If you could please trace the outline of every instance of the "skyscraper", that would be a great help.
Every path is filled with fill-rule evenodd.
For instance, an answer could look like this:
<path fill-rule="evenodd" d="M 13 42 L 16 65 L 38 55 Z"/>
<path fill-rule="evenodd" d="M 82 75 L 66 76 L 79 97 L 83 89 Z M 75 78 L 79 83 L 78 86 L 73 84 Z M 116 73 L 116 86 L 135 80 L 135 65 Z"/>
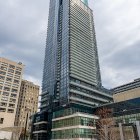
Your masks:
<path fill-rule="evenodd" d="M 45 55 L 43 75 L 42 88 L 40 111 L 32 117 L 32 133 L 31 137 L 35 140 L 56 139 L 56 140 L 65 139 L 63 140 L 69 139 L 86 140 L 91 138 L 96 139 L 96 126 L 95 122 L 99 118 L 93 114 L 94 107 L 107 103 L 112 101 L 112 96 L 102 85 L 101 80 L 99 63 L 95 32 L 92 10 L 88 6 L 88 0 L 50 0 L 49 18 L 48 25 L 46 46 Z"/>
<path fill-rule="evenodd" d="M 47 36 L 47 41 L 46 46 L 44 66 L 42 87 L 42 91 L 41 110 L 44 110 L 52 104 L 63 105 L 69 103 L 74 103 L 83 104 L 89 106 L 97 106 L 101 104 L 105 103 L 112 99 L 112 96 L 105 92 L 102 87 L 101 80 L 99 63 L 95 32 L 92 10 L 88 6 L 88 0 L 51 0 L 50 3 L 49 16 Z"/>

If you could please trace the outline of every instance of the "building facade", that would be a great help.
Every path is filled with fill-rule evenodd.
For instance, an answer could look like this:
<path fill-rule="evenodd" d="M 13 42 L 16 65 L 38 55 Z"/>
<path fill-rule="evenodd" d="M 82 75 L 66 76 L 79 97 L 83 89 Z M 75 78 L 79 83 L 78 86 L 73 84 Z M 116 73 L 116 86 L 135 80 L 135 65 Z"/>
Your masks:
<path fill-rule="evenodd" d="M 138 79 L 134 80 L 134 81 L 127 84 L 122 85 L 113 89 L 112 90 L 114 102 L 119 102 L 132 99 L 139 98 L 140 96 L 140 79 Z"/>
<path fill-rule="evenodd" d="M 49 16 L 46 48 L 45 55 L 43 76 L 42 89 L 41 104 L 40 109 L 44 110 L 53 103 L 57 104 L 62 105 L 69 103 L 74 103 L 83 104 L 89 106 L 97 106 L 101 104 L 107 103 L 109 101 L 113 99 L 109 92 L 103 88 L 101 82 L 100 69 L 99 64 L 97 47 L 96 40 L 92 10 L 88 6 L 88 1 L 74 0 L 51 0 L 50 3 Z"/>
<path fill-rule="evenodd" d="M 43 75 L 41 101 L 40 112 L 35 115 L 32 131 L 32 137 L 34 140 L 57 139 L 67 139 L 67 133 L 72 132 L 76 135 L 72 134 L 68 139 L 79 139 L 87 140 L 93 137 L 92 136 L 91 131 L 95 129 L 94 125 L 90 127 L 91 126 L 83 126 L 80 122 L 84 118 L 86 120 L 95 119 L 92 114 L 88 113 L 85 114 L 76 112 L 72 114 L 69 114 L 62 119 L 61 117 L 54 117 L 54 113 L 58 110 L 54 110 L 58 107 L 61 107 L 63 115 L 64 106 L 71 104 L 80 105 L 83 107 L 85 106 L 89 109 L 112 101 L 112 97 L 111 93 L 102 86 L 100 72 L 96 39 L 93 17 L 93 13 L 88 4 L 88 0 L 50 0 L 49 16 L 48 25 L 46 46 L 45 55 Z M 60 123 L 66 122 L 65 117 L 70 119 L 70 121 L 76 118 L 79 122 L 75 127 L 74 123 L 70 130 L 68 130 L 69 125 L 55 127 L 58 120 L 61 119 Z M 46 113 L 48 113 L 48 117 L 45 121 L 40 118 Z M 82 134 L 86 132 L 85 136 Z M 62 132 L 64 136 L 61 137 Z M 46 126 L 45 128 L 42 126 Z"/>
<path fill-rule="evenodd" d="M 98 120 L 98 117 L 94 115 L 89 113 L 90 111 L 90 109 L 89 108 L 84 108 L 84 106 L 71 105 L 69 106 L 63 109 L 63 107 L 53 112 L 52 127 L 52 140 L 59 139 L 68 140 L 66 139 L 73 140 L 83 140 L 81 139 L 88 140 L 94 140 L 97 138 L 96 127 L 96 120 Z M 84 110 L 86 109 L 86 111 Z"/>
<path fill-rule="evenodd" d="M 64 106 L 60 106 L 56 107 L 51 110 L 44 112 L 39 112 L 33 116 L 32 117 L 32 132 L 31 139 L 36 140 L 56 140 L 54 139 L 61 140 L 68 140 L 66 139 L 73 140 L 96 140 L 97 136 L 96 129 L 96 120 L 99 118 L 95 115 L 93 115 L 94 110 L 93 108 L 81 105 L 71 103 Z"/>
<path fill-rule="evenodd" d="M 116 136 L 118 140 L 135 140 L 139 140 L 140 138 L 140 97 L 138 98 L 131 99 L 129 100 L 125 100 L 120 102 L 112 103 L 100 106 L 95 108 L 94 112 L 97 112 L 98 110 L 107 109 L 111 110 L 111 115 L 109 115 L 109 118 L 105 118 L 104 121 L 105 122 L 109 119 L 108 123 L 105 125 L 108 127 L 106 131 L 107 132 L 109 133 L 109 131 L 114 135 L 112 136 Z M 110 126 L 110 119 L 113 123 Z M 103 123 L 102 125 L 103 129 L 104 127 Z M 109 130 L 111 129 L 112 131 Z"/>
<path fill-rule="evenodd" d="M 14 125 L 14 122 L 17 108 L 19 93 L 20 89 L 21 81 L 22 78 L 24 65 L 21 62 L 17 63 L 4 58 L 0 58 L 0 128 L 11 127 L 15 126 Z M 11 137 L 11 133 L 5 132 L 0 131 L 0 139 L 4 139 L 5 138 L 10 139 Z"/>
<path fill-rule="evenodd" d="M 26 126 L 26 132 L 29 133 L 30 131 L 29 121 L 29 117 L 36 113 L 38 109 L 38 104 L 39 90 L 39 86 L 34 84 L 34 83 L 31 82 L 26 80 L 22 80 L 19 94 L 18 103 L 16 114 L 15 122 L 15 126 L 17 126 L 25 129 Z M 27 127 L 26 124 L 26 120 L 27 122 Z"/>

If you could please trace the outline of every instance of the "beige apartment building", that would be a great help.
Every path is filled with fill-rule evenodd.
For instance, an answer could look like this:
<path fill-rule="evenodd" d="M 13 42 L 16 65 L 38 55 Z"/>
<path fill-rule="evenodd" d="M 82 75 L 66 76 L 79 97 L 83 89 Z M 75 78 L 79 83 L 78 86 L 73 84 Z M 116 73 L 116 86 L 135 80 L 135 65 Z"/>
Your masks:
<path fill-rule="evenodd" d="M 138 98 L 140 97 L 140 79 L 138 79 L 134 80 L 134 81 L 124 85 L 117 87 L 113 89 L 112 90 L 113 94 L 114 94 L 113 96 L 114 102 L 119 102 L 128 100 Z"/>
<path fill-rule="evenodd" d="M 17 108 L 19 93 L 20 89 L 21 81 L 22 78 L 24 65 L 21 62 L 17 63 L 7 59 L 3 58 L 0 57 L 0 139 L 4 139 L 5 138 L 9 140 L 10 138 L 11 140 L 11 132 L 7 132 L 3 131 L 2 132 L 3 128 L 13 127 L 14 126 L 14 122 Z"/>
<path fill-rule="evenodd" d="M 39 86 L 34 84 L 34 83 L 31 82 L 26 80 L 22 80 L 21 85 L 19 97 L 18 101 L 17 114 L 16 112 L 15 126 L 21 127 L 25 128 L 26 122 L 27 119 L 27 125 L 26 130 L 28 134 L 30 128 L 29 123 L 29 117 L 37 112 L 38 108 L 38 104 L 39 90 Z"/>

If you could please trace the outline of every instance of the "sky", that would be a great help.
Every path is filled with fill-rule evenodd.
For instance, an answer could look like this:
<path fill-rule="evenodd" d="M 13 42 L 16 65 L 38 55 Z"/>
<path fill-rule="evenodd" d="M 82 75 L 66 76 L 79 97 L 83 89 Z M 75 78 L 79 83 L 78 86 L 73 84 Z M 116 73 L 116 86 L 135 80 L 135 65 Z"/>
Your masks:
<path fill-rule="evenodd" d="M 95 26 L 99 57 L 101 72 L 103 86 L 107 88 L 113 88 L 120 85 L 133 81 L 135 79 L 140 78 L 140 0 L 89 0 L 89 7 L 93 10 Z M 49 0 L 0 0 L 0 57 L 4 57 L 17 62 L 21 62 L 25 64 L 24 75 L 24 79 L 29 80 L 37 84 L 41 85 L 42 81 L 43 64 L 46 39 L 47 23 L 49 7 Z"/>

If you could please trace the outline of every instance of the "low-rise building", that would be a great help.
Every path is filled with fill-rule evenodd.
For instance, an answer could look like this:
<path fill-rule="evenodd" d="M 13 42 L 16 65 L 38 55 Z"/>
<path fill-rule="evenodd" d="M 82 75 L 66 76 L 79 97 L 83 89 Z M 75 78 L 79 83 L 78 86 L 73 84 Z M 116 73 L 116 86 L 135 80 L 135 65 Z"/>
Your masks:
<path fill-rule="evenodd" d="M 38 102 L 39 90 L 39 86 L 34 84 L 34 83 L 31 82 L 26 80 L 22 80 L 20 89 L 20 93 L 19 96 L 17 109 L 15 122 L 15 126 L 22 127 L 20 128 L 26 129 L 26 132 L 29 133 L 30 131 L 29 121 L 29 117 L 36 113 L 38 109 Z M 27 122 L 27 126 L 26 124 Z"/>
<path fill-rule="evenodd" d="M 107 104 L 99 107 L 95 108 L 95 112 L 97 112 L 97 110 L 107 109 L 111 110 L 111 115 L 108 116 L 110 117 L 105 118 L 106 120 L 111 117 L 111 119 L 114 123 L 114 126 L 107 124 L 106 125 L 108 128 L 107 132 L 110 128 L 111 128 L 115 130 L 114 133 L 113 131 L 115 137 L 115 134 L 118 139 L 119 140 L 138 140 L 140 139 L 140 96 L 139 98 L 135 98 L 130 100 L 127 100 L 119 102 Z M 117 132 L 116 130 L 114 129 L 117 129 Z M 103 125 L 105 124 L 101 124 Z M 101 126 L 103 127 L 105 126 Z"/>
<path fill-rule="evenodd" d="M 52 110 L 50 110 L 47 112 L 40 112 L 34 115 L 36 116 L 33 117 L 32 132 L 32 139 L 35 140 L 40 140 L 38 139 L 44 140 L 48 139 L 57 140 L 92 140 L 90 139 L 94 140 L 97 138 L 96 127 L 96 120 L 99 118 L 95 115 L 93 115 L 93 108 L 88 107 L 77 104 L 72 104 L 73 103 L 64 106 L 60 106 Z"/>
<path fill-rule="evenodd" d="M 139 98 L 140 96 L 140 78 L 135 80 L 134 81 L 127 84 L 122 85 L 112 89 L 111 92 L 112 90 L 114 102 L 119 102 L 128 100 L 136 98 Z"/>

